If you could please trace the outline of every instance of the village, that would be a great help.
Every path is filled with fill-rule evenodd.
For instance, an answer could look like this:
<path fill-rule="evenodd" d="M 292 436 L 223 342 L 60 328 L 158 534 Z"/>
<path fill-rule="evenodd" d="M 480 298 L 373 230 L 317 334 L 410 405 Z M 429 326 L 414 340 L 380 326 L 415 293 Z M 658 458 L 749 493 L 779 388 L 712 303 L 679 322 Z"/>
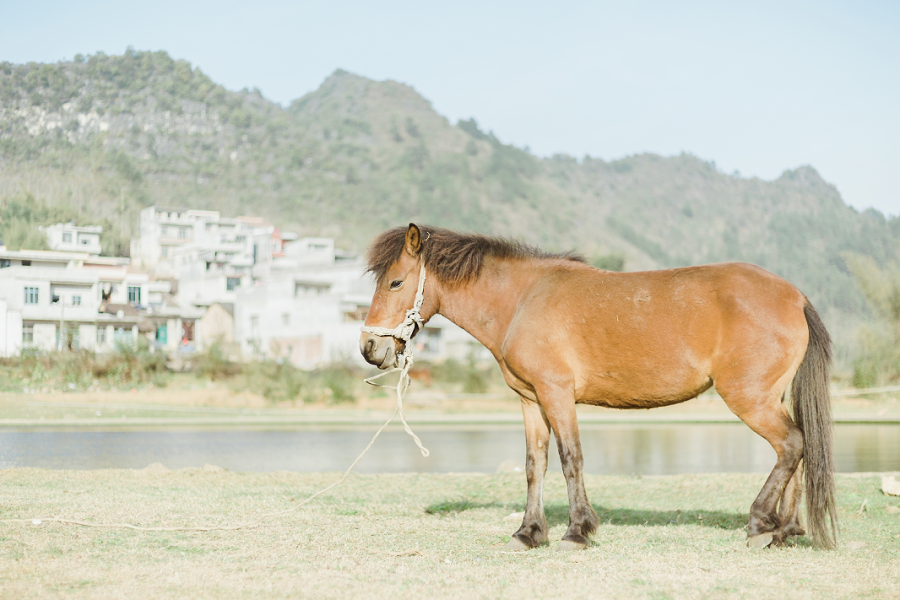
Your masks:
<path fill-rule="evenodd" d="M 15 249 L 0 245 L 0 357 L 16 356 L 24 350 L 47 351 L 85 350 L 103 353 L 146 340 L 152 351 L 165 353 L 176 365 L 217 343 L 232 360 L 284 360 L 299 368 L 312 369 L 337 362 L 365 365 L 358 351 L 359 335 L 374 292 L 374 282 L 366 271 L 363 257 L 336 248 L 333 238 L 301 237 L 256 217 L 226 217 L 215 211 L 153 206 L 141 210 L 139 237 L 132 239 L 130 258 L 102 256 L 101 227 L 61 223 L 42 228 L 50 250 Z M 464 359 L 481 347 L 472 337 L 439 315 L 434 317 L 415 339 L 417 357 L 438 362 L 450 358 Z"/>

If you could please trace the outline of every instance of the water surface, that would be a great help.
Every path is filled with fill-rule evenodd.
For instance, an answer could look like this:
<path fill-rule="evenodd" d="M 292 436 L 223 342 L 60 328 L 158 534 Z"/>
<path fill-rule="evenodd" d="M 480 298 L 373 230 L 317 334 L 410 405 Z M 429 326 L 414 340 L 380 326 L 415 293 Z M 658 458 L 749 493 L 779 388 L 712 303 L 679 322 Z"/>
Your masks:
<path fill-rule="evenodd" d="M 141 468 L 157 461 L 172 469 L 214 464 L 235 471 L 343 471 L 371 440 L 373 429 L 354 429 L 115 431 L 0 431 L 0 468 L 29 467 L 60 469 Z M 775 464 L 775 453 L 765 441 L 742 424 L 621 425 L 584 425 L 581 430 L 586 472 L 597 474 L 662 474 L 727 472 L 769 472 Z M 461 427 L 418 427 L 417 432 L 432 455 L 424 459 L 410 438 L 401 430 L 386 430 L 356 468 L 360 473 L 414 472 L 494 472 L 505 460 L 524 465 L 524 433 L 521 426 Z M 835 455 L 838 472 L 900 471 L 900 425 L 874 425 L 838 424 L 835 429 Z M 550 469 L 560 470 L 555 444 L 551 444 Z"/>

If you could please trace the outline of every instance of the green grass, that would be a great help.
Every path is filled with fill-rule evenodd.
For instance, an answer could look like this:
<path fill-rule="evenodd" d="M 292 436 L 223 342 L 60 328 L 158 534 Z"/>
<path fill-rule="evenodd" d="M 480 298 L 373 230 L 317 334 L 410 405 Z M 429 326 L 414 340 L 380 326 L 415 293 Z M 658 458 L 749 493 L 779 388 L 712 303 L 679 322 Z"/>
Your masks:
<path fill-rule="evenodd" d="M 591 549 L 564 555 L 553 550 L 566 528 L 566 492 L 561 473 L 550 473 L 544 490 L 552 545 L 524 553 L 506 553 L 502 547 L 519 524 L 510 514 L 523 510 L 525 484 L 523 475 L 352 475 L 343 485 L 301 509 L 249 529 L 202 533 L 111 530 L 52 524 L 0 523 L 0 597 L 64 596 L 74 598 L 292 597 L 441 598 L 603 597 L 616 598 L 805 598 L 895 598 L 900 572 L 900 514 L 886 512 L 900 500 L 882 495 L 876 476 L 837 476 L 842 545 L 835 551 L 816 550 L 803 539 L 785 548 L 751 552 L 745 545 L 747 510 L 765 477 L 756 473 L 646 477 L 587 476 L 588 494 L 602 520 Z M 288 508 L 338 478 L 336 474 L 238 473 L 196 469 L 160 473 L 127 470 L 65 471 L 16 469 L 0 471 L 0 519 L 56 515 L 102 522 L 127 522 L 146 525 L 234 524 Z"/>

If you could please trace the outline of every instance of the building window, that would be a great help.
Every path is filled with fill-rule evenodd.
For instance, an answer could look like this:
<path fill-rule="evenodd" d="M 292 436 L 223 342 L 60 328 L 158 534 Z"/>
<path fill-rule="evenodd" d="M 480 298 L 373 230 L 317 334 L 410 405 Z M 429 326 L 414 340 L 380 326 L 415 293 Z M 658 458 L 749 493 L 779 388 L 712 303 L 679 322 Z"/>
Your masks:
<path fill-rule="evenodd" d="M 11 261 L 8 259 L 0 259 L 0 268 L 7 268 L 11 266 Z"/>
<path fill-rule="evenodd" d="M 81 238 L 80 241 L 81 245 L 90 245 L 92 241 L 90 238 L 88 238 L 84 237 L 86 238 Z"/>
<path fill-rule="evenodd" d="M 24 303 L 30 305 L 34 305 L 38 304 L 39 298 L 39 288 L 35 287 L 24 287 Z"/>
<path fill-rule="evenodd" d="M 257 315 L 252 315 L 250 318 L 250 324 L 251 332 L 255 334 L 258 330 L 259 326 L 259 316 Z"/>
<path fill-rule="evenodd" d="M 344 321 L 347 322 L 365 321 L 368 311 L 368 307 L 364 306 L 357 306 L 356 310 L 348 311 L 344 312 Z"/>
<path fill-rule="evenodd" d="M 33 344 L 34 340 L 34 326 L 29 324 L 30 325 L 23 325 L 22 334 L 22 342 L 24 346 L 28 346 Z"/>
<path fill-rule="evenodd" d="M 166 246 L 161 246 L 160 250 L 161 256 L 166 259 L 169 255 L 169 248 Z"/>
<path fill-rule="evenodd" d="M 307 283 L 295 282 L 294 295 L 296 297 L 315 296 L 324 294 L 328 291 L 330 284 Z"/>
<path fill-rule="evenodd" d="M 72 234 L 70 233 L 63 233 L 63 242 L 66 243 L 71 243 L 72 239 Z"/>
<path fill-rule="evenodd" d="M 282 325 L 286 326 L 290 325 L 290 314 L 288 313 L 282 313 L 281 319 L 282 321 Z"/>
<path fill-rule="evenodd" d="M 106 328 L 103 326 L 98 326 L 96 333 L 96 342 L 98 346 L 103 346 L 106 342 Z"/>
<path fill-rule="evenodd" d="M 226 291 L 233 291 L 240 286 L 240 277 L 226 277 Z"/>
<path fill-rule="evenodd" d="M 32 260 L 22 260 L 21 262 L 21 266 L 26 267 L 32 266 L 31 265 Z"/>
<path fill-rule="evenodd" d="M 81 301 L 82 299 L 80 295 L 73 295 L 71 299 L 71 304 L 74 306 L 79 306 L 81 305 Z"/>
<path fill-rule="evenodd" d="M 141 288 L 138 286 L 128 286 L 128 300 L 129 304 L 137 305 L 141 305 Z"/>
<path fill-rule="evenodd" d="M 188 238 L 187 237 L 187 229 L 185 228 L 179 228 L 178 231 L 178 237 L 182 239 Z"/>
<path fill-rule="evenodd" d="M 246 240 L 246 236 L 242 235 L 239 235 L 235 237 L 235 242 L 238 243 L 244 243 Z"/>

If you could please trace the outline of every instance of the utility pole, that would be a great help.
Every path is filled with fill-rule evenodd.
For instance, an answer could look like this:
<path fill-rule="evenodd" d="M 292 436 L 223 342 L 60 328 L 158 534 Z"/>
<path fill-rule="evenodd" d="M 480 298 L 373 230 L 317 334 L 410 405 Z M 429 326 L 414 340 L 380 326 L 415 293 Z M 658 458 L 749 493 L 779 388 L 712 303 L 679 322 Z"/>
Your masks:
<path fill-rule="evenodd" d="M 64 292 L 60 289 L 60 296 L 61 311 L 60 326 L 58 338 L 58 351 L 61 352 L 63 348 L 64 344 L 63 337 L 65 334 L 65 320 L 64 315 L 65 301 Z"/>

